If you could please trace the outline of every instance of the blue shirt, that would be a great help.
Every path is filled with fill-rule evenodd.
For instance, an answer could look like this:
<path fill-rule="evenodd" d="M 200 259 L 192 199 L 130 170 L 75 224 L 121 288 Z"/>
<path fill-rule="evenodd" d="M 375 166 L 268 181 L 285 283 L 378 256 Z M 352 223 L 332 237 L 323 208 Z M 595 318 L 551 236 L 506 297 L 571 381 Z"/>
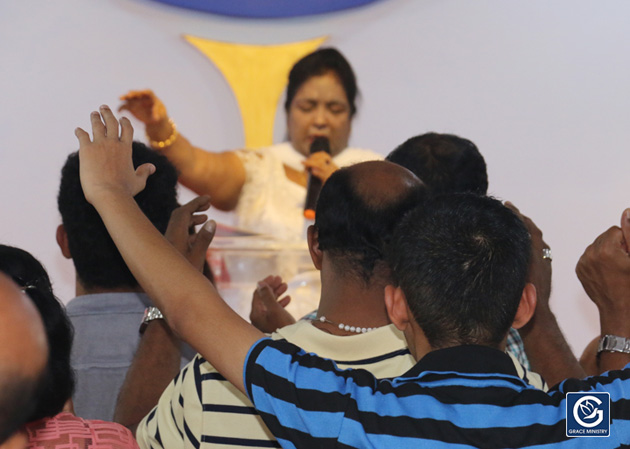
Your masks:
<path fill-rule="evenodd" d="M 108 293 L 84 295 L 75 298 L 67 304 L 66 310 L 75 330 L 71 362 L 76 374 L 76 389 L 73 399 L 76 414 L 86 419 L 112 420 L 118 394 L 134 356 L 140 340 L 139 328 L 144 315 L 145 308 L 153 305 L 146 294 L 129 292 L 127 293 Z M 194 355 L 190 347 L 182 358 L 183 367 Z"/>
<path fill-rule="evenodd" d="M 312 447 L 410 448 L 425 447 L 444 449 L 481 447 L 488 448 L 526 447 L 583 448 L 613 448 L 630 442 L 630 368 L 583 380 L 567 380 L 547 393 L 532 387 L 518 377 L 511 359 L 501 351 L 483 346 L 462 346 L 434 351 L 428 354 L 403 376 L 389 380 L 378 380 L 364 370 L 338 370 L 332 362 L 316 357 L 286 342 L 262 339 L 253 346 L 246 361 L 244 379 L 248 395 L 271 431 L 285 448 Z M 609 391 L 611 398 L 611 436 L 607 438 L 570 438 L 565 435 L 565 394 L 569 391 Z"/>

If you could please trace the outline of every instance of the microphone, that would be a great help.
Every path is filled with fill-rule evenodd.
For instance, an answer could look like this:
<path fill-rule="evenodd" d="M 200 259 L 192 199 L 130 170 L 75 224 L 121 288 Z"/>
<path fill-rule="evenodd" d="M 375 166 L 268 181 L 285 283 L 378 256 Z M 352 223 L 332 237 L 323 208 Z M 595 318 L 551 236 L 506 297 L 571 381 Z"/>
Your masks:
<path fill-rule="evenodd" d="M 321 180 L 317 177 L 312 175 L 309 170 L 307 186 L 307 192 L 304 210 L 304 217 L 311 220 L 315 220 L 315 211 L 318 197 L 323 184 Z M 330 154 L 330 147 L 329 140 L 325 137 L 316 137 L 312 142 L 310 148 L 310 153 L 311 155 L 318 152 L 323 151 Z"/>

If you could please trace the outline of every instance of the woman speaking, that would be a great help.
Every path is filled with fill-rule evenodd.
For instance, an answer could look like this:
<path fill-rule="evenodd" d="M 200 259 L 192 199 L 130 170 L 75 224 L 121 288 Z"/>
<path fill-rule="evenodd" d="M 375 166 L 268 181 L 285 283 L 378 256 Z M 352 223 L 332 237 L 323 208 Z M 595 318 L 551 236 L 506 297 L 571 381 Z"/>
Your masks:
<path fill-rule="evenodd" d="M 132 91 L 122 97 L 123 103 L 119 110 L 127 110 L 146 125 L 146 132 L 152 147 L 167 156 L 180 172 L 180 182 L 195 192 L 209 195 L 213 206 L 224 211 L 234 210 L 236 214 L 236 226 L 254 232 L 272 235 L 283 240 L 301 240 L 305 238 L 303 213 L 308 173 L 324 181 L 338 168 L 367 160 L 382 159 L 380 155 L 371 151 L 347 147 L 353 118 L 356 111 L 355 101 L 358 90 L 354 73 L 349 63 L 336 49 L 326 48 L 314 52 L 299 60 L 290 71 L 285 104 L 289 141 L 256 150 L 238 150 L 219 153 L 209 152 L 194 146 L 179 133 L 162 102 L 150 91 Z M 322 152 L 310 154 L 311 144 L 318 137 L 327 138 L 331 153 Z"/>

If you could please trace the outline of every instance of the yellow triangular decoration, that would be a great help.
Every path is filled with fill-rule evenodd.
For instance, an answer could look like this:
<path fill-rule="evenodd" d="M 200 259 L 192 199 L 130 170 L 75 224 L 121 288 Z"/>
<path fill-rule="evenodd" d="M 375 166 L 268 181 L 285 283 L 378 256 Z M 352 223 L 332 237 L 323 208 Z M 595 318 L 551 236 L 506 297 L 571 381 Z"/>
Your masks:
<path fill-rule="evenodd" d="M 271 145 L 273 141 L 274 120 L 278 103 L 287 83 L 288 74 L 292 66 L 301 58 L 319 47 L 328 37 L 322 37 L 305 41 L 275 45 L 249 45 L 223 42 L 185 35 L 186 40 L 197 48 L 219 68 L 234 92 L 240 109 L 245 136 L 245 148 L 256 148 Z"/>

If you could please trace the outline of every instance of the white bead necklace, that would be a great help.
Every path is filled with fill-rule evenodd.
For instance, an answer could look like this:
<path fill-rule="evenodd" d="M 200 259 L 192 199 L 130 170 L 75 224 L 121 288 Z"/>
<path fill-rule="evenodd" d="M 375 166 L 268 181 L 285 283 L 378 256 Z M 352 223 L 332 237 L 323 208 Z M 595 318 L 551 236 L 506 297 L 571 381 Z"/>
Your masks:
<path fill-rule="evenodd" d="M 358 327 L 342 324 L 344 323 L 335 323 L 323 316 L 320 317 L 315 320 L 323 323 L 327 323 L 336 326 L 341 330 L 343 330 L 360 334 L 369 332 L 375 329 L 374 327 Z"/>

